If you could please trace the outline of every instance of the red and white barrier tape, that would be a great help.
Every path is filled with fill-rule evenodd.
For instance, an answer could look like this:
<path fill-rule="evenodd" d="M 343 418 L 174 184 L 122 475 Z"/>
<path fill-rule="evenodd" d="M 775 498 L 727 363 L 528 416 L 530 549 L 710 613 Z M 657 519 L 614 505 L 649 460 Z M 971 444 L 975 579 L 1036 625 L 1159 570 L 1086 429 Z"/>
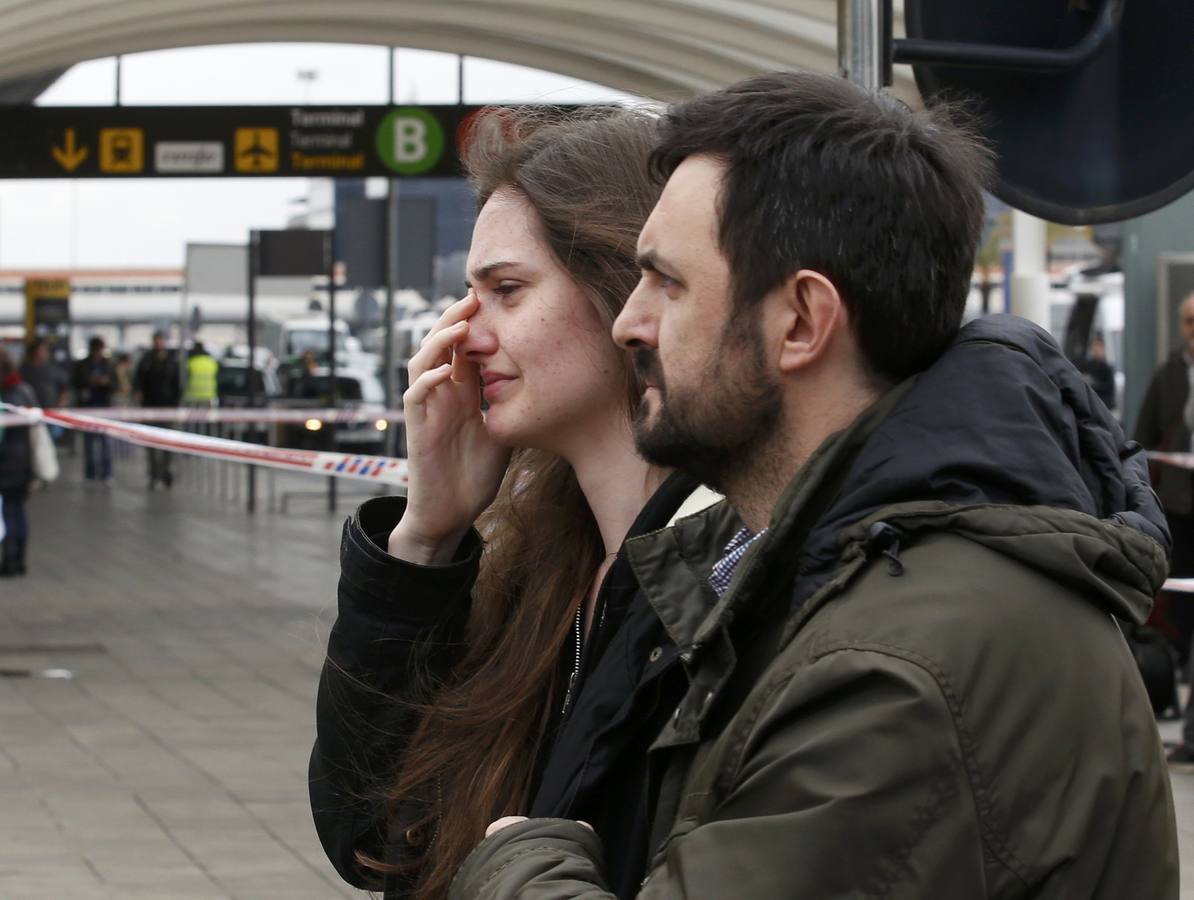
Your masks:
<path fill-rule="evenodd" d="M 195 407 L 161 408 L 118 407 L 114 408 L 86 408 L 86 415 L 115 421 L 184 424 L 262 423 L 304 423 L 310 420 L 345 425 L 376 422 L 399 423 L 404 421 L 403 411 L 375 407 L 330 409 Z M 0 413 L 0 427 L 28 425 L 30 419 L 23 415 Z"/>
<path fill-rule="evenodd" d="M 121 422 L 67 410 L 22 408 L 1 404 L 7 410 L 19 413 L 23 422 L 42 422 L 109 436 L 148 448 L 188 454 L 206 458 L 253 464 L 276 469 L 405 486 L 409 480 L 406 460 L 357 454 L 271 447 L 135 423 Z"/>
<path fill-rule="evenodd" d="M 1194 453 L 1163 452 L 1161 451 L 1148 451 L 1147 455 L 1149 459 L 1166 464 L 1185 469 L 1194 469 Z"/>

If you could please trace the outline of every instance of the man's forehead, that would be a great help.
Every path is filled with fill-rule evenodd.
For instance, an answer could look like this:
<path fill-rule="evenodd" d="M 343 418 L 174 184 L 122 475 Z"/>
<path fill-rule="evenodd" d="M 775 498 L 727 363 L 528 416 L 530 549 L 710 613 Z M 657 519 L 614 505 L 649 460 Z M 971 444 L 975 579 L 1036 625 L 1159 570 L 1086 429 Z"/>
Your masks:
<path fill-rule="evenodd" d="M 690 208 L 697 207 L 705 207 L 712 209 L 716 204 L 726 170 L 725 163 L 718 158 L 708 155 L 698 155 L 685 158 L 673 172 L 666 183 L 660 199 L 660 205 L 682 205 Z"/>
<path fill-rule="evenodd" d="M 703 155 L 686 158 L 676 169 L 669 178 L 654 209 L 648 218 L 641 233 L 638 248 L 640 253 L 651 250 L 670 236 L 687 240 L 693 236 L 693 229 L 702 229 L 715 239 L 717 228 L 717 202 L 725 169 L 724 163 L 711 156 Z"/>

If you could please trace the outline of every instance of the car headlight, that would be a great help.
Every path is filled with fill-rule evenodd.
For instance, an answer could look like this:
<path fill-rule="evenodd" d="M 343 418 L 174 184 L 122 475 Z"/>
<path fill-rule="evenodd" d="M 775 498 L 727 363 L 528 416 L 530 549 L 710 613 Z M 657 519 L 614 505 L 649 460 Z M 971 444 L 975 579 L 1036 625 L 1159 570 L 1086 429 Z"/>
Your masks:
<path fill-rule="evenodd" d="M 307 430 L 314 432 L 322 430 L 323 424 L 319 419 L 312 418 L 305 421 L 304 426 Z"/>

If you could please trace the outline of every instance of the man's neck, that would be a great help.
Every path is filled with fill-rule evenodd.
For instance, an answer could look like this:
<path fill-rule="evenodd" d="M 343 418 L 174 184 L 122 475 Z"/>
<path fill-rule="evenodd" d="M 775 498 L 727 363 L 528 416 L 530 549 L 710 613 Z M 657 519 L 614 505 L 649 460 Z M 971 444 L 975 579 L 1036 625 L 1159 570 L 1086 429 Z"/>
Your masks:
<path fill-rule="evenodd" d="M 756 533 L 769 526 L 776 502 L 809 456 L 809 452 L 798 446 L 798 442 L 774 441 L 760 448 L 747 459 L 740 460 L 734 471 L 723 474 L 718 485 L 747 527 Z"/>
<path fill-rule="evenodd" d="M 829 401 L 803 407 L 789 408 L 783 424 L 747 459 L 743 459 L 721 478 L 719 486 L 746 526 L 757 532 L 769 526 L 779 499 L 814 452 L 832 435 L 846 428 L 880 396 L 879 392 L 861 388 L 854 391 L 821 392 Z"/>

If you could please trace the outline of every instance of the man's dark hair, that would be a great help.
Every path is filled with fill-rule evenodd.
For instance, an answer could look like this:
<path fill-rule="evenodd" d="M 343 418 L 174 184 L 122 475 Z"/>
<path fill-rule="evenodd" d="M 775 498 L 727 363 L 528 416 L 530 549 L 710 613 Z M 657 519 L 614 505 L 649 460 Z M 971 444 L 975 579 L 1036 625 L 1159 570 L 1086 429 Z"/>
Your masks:
<path fill-rule="evenodd" d="M 736 316 L 799 269 L 813 269 L 829 278 L 843 297 L 862 355 L 878 380 L 895 382 L 928 366 L 944 349 L 960 326 L 984 218 L 983 188 L 991 172 L 991 154 L 953 111 L 913 111 L 891 95 L 871 93 L 840 78 L 806 73 L 779 73 L 756 76 L 671 107 L 664 118 L 651 167 L 665 179 L 690 155 L 718 157 L 727 167 L 718 202 L 720 247 L 731 267 Z"/>

